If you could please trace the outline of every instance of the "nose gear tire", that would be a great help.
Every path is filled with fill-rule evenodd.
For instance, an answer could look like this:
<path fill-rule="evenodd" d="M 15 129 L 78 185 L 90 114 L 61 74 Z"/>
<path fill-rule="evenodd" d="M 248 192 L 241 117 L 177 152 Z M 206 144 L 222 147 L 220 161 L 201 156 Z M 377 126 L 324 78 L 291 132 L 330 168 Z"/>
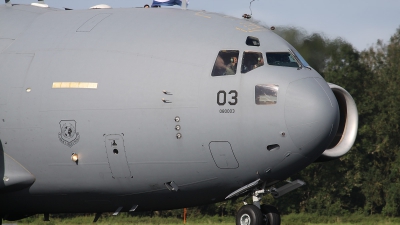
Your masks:
<path fill-rule="evenodd" d="M 254 205 L 243 205 L 239 210 L 236 215 L 236 225 L 263 225 L 263 216 L 260 209 Z"/>
<path fill-rule="evenodd" d="M 281 219 L 279 211 L 273 206 L 269 205 L 267 205 L 263 204 L 262 206 L 261 204 L 261 211 L 263 215 L 267 218 L 267 222 L 266 225 L 280 225 L 281 223 Z"/>

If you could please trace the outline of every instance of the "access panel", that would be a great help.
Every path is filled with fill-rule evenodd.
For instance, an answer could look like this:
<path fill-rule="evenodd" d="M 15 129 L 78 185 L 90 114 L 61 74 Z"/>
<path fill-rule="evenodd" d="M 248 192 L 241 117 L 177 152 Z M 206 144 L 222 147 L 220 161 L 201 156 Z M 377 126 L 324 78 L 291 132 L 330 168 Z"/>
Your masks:
<path fill-rule="evenodd" d="M 221 169 L 234 169 L 239 167 L 239 165 L 236 159 L 231 146 L 229 142 L 225 141 L 213 141 L 215 142 L 210 142 L 209 146 L 212 156 L 217 167 Z"/>

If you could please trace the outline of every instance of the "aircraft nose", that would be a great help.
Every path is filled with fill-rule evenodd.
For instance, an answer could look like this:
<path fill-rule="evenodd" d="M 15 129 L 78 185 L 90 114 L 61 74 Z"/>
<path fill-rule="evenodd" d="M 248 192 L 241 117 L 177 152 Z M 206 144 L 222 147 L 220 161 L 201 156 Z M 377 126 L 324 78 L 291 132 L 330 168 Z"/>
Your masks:
<path fill-rule="evenodd" d="M 340 118 L 338 103 L 333 93 L 324 79 L 320 78 L 304 78 L 306 79 L 297 80 L 289 84 L 286 94 L 286 97 L 284 110 L 286 126 L 290 137 L 295 145 L 304 156 L 314 158 L 322 154 L 332 140 L 336 133 Z"/>

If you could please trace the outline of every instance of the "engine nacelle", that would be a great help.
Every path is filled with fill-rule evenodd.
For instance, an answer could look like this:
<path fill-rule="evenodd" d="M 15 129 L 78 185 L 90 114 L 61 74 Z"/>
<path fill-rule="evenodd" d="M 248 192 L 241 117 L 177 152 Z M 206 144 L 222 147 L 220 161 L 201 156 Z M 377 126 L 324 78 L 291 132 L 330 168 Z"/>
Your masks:
<path fill-rule="evenodd" d="M 340 120 L 338 129 L 335 137 L 328 147 L 323 153 L 315 162 L 320 162 L 333 160 L 338 158 L 346 154 L 350 150 L 354 143 L 356 138 L 358 126 L 358 113 L 356 105 L 354 100 L 350 94 L 343 88 L 339 86 L 334 84 L 328 83 L 334 94 L 337 100 L 339 106 L 340 114 Z"/>

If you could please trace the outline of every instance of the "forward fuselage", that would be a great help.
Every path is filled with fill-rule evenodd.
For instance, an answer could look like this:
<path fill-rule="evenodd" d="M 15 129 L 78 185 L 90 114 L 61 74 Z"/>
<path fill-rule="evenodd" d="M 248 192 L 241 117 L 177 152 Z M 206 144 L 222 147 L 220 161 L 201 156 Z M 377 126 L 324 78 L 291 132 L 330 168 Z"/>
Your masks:
<path fill-rule="evenodd" d="M 313 70 L 271 65 L 266 60 L 266 52 L 289 52 L 293 47 L 269 30 L 248 21 L 205 12 L 164 9 L 123 9 L 63 11 L 22 6 L 0 6 L 0 138 L 5 152 L 29 171 L 36 179 L 32 185 L 24 189 L 0 194 L 0 209 L 1 213 L 20 212 L 90 212 L 113 211 L 122 206 L 124 212 L 138 204 L 137 210 L 169 209 L 222 201 L 231 192 L 257 179 L 269 182 L 285 179 L 314 161 L 324 151 L 336 132 L 338 120 L 338 107 L 335 97 L 323 78 Z M 239 54 L 236 75 L 211 76 L 218 53 L 222 50 L 238 50 Z M 244 52 L 257 52 L 263 55 L 265 64 L 246 73 L 241 73 Z M 278 91 L 269 104 L 257 104 L 257 101 L 269 101 L 257 95 L 256 85 L 272 85 Z M 260 46 L 250 46 L 245 43 L 248 36 L 259 38 Z M 170 181 L 179 187 L 178 192 L 167 188 Z M 78 155 L 77 164 L 70 159 L 73 153 Z"/>

